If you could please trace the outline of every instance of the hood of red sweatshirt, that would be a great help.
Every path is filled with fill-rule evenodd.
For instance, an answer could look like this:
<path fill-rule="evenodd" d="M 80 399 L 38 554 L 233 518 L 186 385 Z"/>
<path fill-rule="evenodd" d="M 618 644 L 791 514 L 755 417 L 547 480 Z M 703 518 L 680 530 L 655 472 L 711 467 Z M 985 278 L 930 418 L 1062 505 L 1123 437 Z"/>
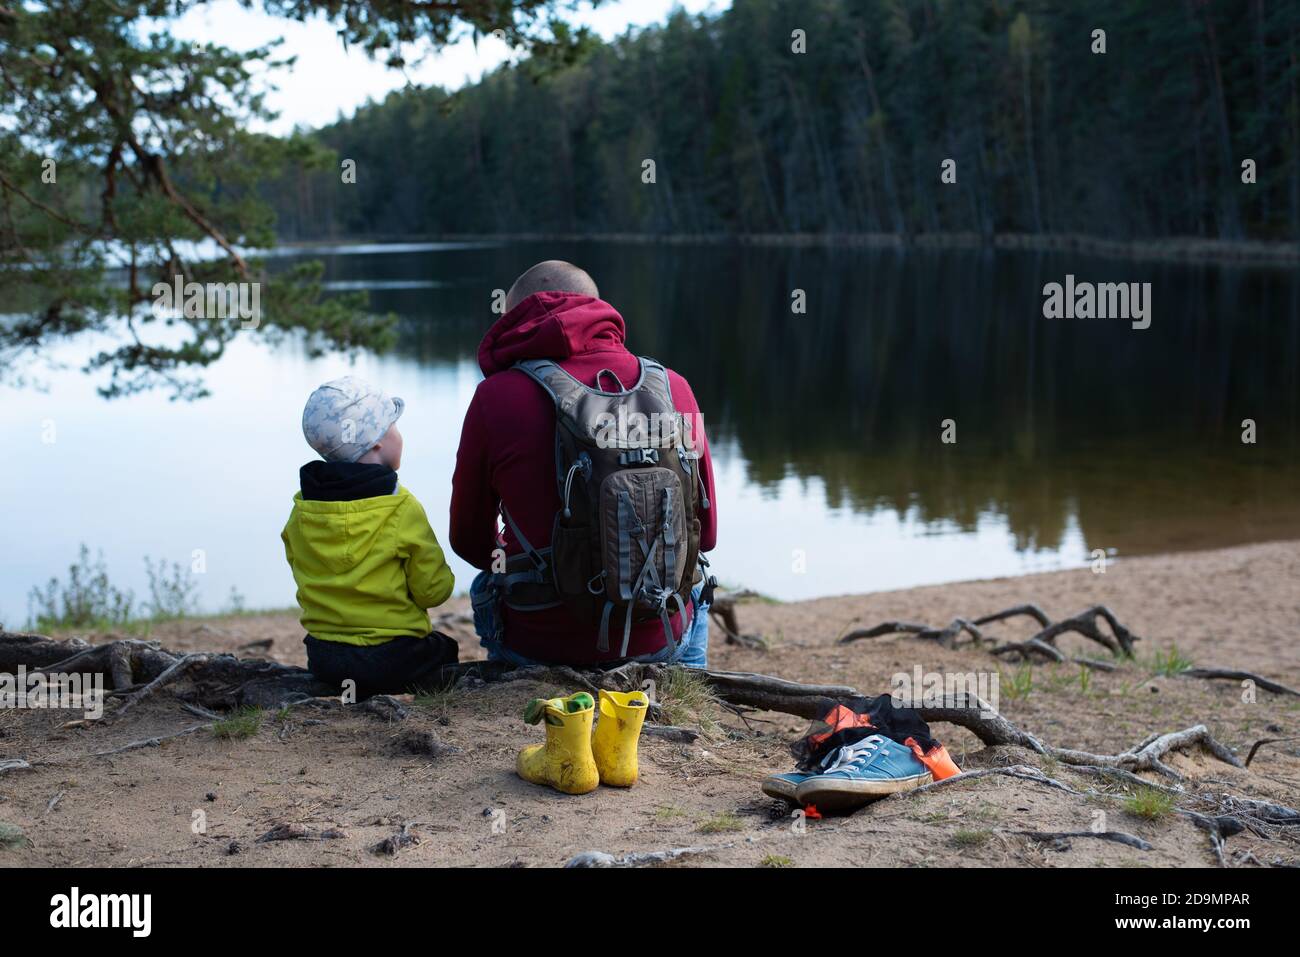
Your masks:
<path fill-rule="evenodd" d="M 493 324 L 483 338 L 478 351 L 478 361 L 485 376 L 504 370 L 521 360 L 539 358 L 560 360 L 585 353 L 622 348 L 625 341 L 625 324 L 620 314 L 608 303 L 598 298 L 562 292 L 546 291 L 530 295 Z"/>

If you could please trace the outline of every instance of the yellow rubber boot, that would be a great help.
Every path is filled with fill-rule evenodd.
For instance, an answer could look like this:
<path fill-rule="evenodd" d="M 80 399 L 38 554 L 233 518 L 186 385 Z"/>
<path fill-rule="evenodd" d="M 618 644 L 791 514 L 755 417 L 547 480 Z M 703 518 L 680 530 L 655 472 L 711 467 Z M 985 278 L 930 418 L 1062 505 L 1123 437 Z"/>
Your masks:
<path fill-rule="evenodd" d="M 594 790 L 599 785 L 599 774 L 592 754 L 591 739 L 595 703 L 589 693 L 580 692 L 565 698 L 530 700 L 524 718 L 530 725 L 544 720 L 546 728 L 546 743 L 525 747 L 517 757 L 517 772 L 520 777 L 532 783 L 550 786 L 564 793 L 581 794 Z"/>
<path fill-rule="evenodd" d="M 599 694 L 600 714 L 593 737 L 592 747 L 601 782 L 610 786 L 629 787 L 636 782 L 638 775 L 638 739 L 649 706 L 649 697 L 643 692 L 613 692 L 601 690 Z"/>

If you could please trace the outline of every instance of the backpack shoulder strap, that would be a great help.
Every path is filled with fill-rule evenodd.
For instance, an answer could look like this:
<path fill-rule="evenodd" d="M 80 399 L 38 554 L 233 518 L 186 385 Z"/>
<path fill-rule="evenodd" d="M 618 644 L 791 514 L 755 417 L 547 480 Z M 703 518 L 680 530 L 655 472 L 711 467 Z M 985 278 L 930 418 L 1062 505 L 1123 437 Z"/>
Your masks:
<path fill-rule="evenodd" d="M 652 393 L 664 403 L 667 409 L 675 410 L 670 383 L 666 367 L 653 358 L 645 357 L 637 357 L 641 367 L 640 381 L 637 387 L 639 391 Z"/>
<path fill-rule="evenodd" d="M 576 384 L 576 380 L 566 374 L 557 363 L 549 359 L 533 359 L 517 361 L 512 367 L 522 372 L 537 383 L 558 406 L 561 400 L 561 393 L 568 391 L 569 383 Z"/>
<path fill-rule="evenodd" d="M 576 409 L 583 398 L 591 392 L 584 384 L 568 373 L 555 360 L 545 359 L 520 360 L 513 367 L 532 378 L 550 397 L 559 415 L 572 420 Z"/>

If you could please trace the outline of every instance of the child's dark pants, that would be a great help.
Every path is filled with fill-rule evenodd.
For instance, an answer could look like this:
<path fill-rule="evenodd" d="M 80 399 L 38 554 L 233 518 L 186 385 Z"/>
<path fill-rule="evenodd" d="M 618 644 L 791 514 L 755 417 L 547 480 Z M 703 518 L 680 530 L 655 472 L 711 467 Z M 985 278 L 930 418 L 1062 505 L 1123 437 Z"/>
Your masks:
<path fill-rule="evenodd" d="M 307 635 L 304 640 L 307 651 L 308 669 L 323 682 L 341 688 L 345 679 L 355 682 L 357 701 L 379 694 L 397 694 L 436 689 L 446 683 L 439 680 L 439 671 L 443 666 L 456 663 L 458 659 L 458 643 L 453 639 L 436 631 L 425 637 L 399 637 L 379 645 L 363 646 L 323 640 Z"/>

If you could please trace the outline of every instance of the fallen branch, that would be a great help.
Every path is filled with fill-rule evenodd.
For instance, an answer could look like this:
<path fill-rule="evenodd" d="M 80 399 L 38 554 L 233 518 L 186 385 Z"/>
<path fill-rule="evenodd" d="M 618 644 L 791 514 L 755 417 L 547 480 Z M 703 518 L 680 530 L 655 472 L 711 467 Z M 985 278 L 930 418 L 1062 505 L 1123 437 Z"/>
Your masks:
<path fill-rule="evenodd" d="M 0 773 L 13 770 L 23 770 L 32 768 L 30 763 L 25 760 L 19 759 L 2 759 L 0 762 Z"/>
<path fill-rule="evenodd" d="M 92 753 L 91 757 L 107 756 L 147 747 L 156 747 L 164 741 L 189 735 L 201 730 L 213 727 L 212 723 L 205 723 L 192 726 L 177 732 L 134 741 L 117 748 Z"/>
<path fill-rule="evenodd" d="M 109 720 L 116 720 L 141 701 L 155 693 L 170 683 L 178 679 L 190 668 L 209 659 L 207 655 L 195 654 L 182 657 L 169 666 L 164 671 L 126 699 L 120 708 L 115 711 Z"/>
<path fill-rule="evenodd" d="M 736 596 L 730 595 L 715 594 L 713 603 L 709 608 L 709 614 L 722 629 L 727 644 L 737 644 L 756 650 L 766 650 L 767 645 L 761 635 L 742 634 L 736 613 Z"/>
<path fill-rule="evenodd" d="M 1032 603 L 1026 603 L 1009 608 L 999 612 L 976 619 L 976 625 L 983 625 L 1005 620 L 1012 617 L 1025 616 L 1033 617 L 1039 624 L 1041 628 L 1048 628 L 1052 623 L 1051 619 L 1036 605 Z"/>
<path fill-rule="evenodd" d="M 807 685 L 768 675 L 739 672 L 700 671 L 701 676 L 716 696 L 731 704 L 798 715 L 812 720 L 822 717 L 833 700 L 849 699 L 860 695 L 853 687 L 838 685 Z M 643 674 L 662 685 L 667 677 L 668 666 L 646 665 Z"/>
<path fill-rule="evenodd" d="M 1248 798 L 1239 798 L 1224 794 L 1221 798 L 1217 799 L 1202 796 L 1201 799 L 1227 810 L 1231 817 L 1243 819 L 1249 824 L 1277 827 L 1289 827 L 1300 826 L 1300 811 L 1286 806 L 1263 800 Z"/>
<path fill-rule="evenodd" d="M 1211 848 L 1220 866 L 1226 866 L 1224 854 L 1227 837 L 1241 832 L 1246 827 L 1239 819 L 1229 815 L 1222 815 L 1211 817 L 1189 810 L 1179 809 L 1175 812 L 1186 817 L 1196 826 L 1206 831 L 1210 838 Z"/>
<path fill-rule="evenodd" d="M 1252 746 L 1244 762 L 1244 766 L 1248 767 L 1259 749 L 1265 745 L 1300 740 L 1300 737 L 1293 736 L 1287 737 L 1262 739 L 1255 742 Z"/>
<path fill-rule="evenodd" d="M 287 840 L 308 840 L 315 841 L 335 839 L 340 839 L 346 837 L 345 832 L 335 829 L 316 830 L 299 823 L 280 823 L 261 836 L 256 839 L 256 843 L 262 843 Z"/>
<path fill-rule="evenodd" d="M 182 710 L 201 718 L 211 721 L 220 721 L 224 717 L 208 709 L 190 703 L 186 703 L 182 705 Z"/>
<path fill-rule="evenodd" d="M 1132 772 L 1116 767 L 1107 767 L 1082 764 L 1071 764 L 1071 770 L 1090 775 L 1102 777 L 1113 780 L 1120 780 L 1132 786 L 1153 789 L 1176 796 L 1183 796 L 1187 793 L 1181 786 L 1168 786 L 1145 779 Z"/>
<path fill-rule="evenodd" d="M 113 719 L 165 686 L 184 685 L 176 691 L 181 699 L 208 709 L 221 710 L 250 706 L 272 709 L 306 698 L 334 694 L 336 690 L 314 678 L 307 670 L 262 659 L 245 660 L 226 654 L 183 655 L 170 652 L 153 643 L 125 637 L 92 647 L 79 640 L 56 640 L 40 635 L 0 631 L 0 672 L 16 673 L 20 665 L 31 671 L 77 671 L 102 674 L 115 692 L 131 689 L 122 707 L 109 716 Z"/>
<path fill-rule="evenodd" d="M 914 709 L 925 722 L 945 722 L 965 728 L 972 733 L 986 746 L 1010 746 L 1023 747 L 1040 754 L 1053 754 L 1053 749 L 1039 741 L 1036 737 L 1011 723 L 985 702 L 977 698 L 977 706 L 971 707 L 965 703 L 947 702 L 942 706 L 919 706 Z"/>
<path fill-rule="evenodd" d="M 897 634 L 914 634 L 918 639 L 936 641 L 946 648 L 956 647 L 957 639 L 962 632 L 966 632 L 971 637 L 973 644 L 979 644 L 986 639 L 976 624 L 961 618 L 955 618 L 946 628 L 936 628 L 923 624 L 899 621 L 884 622 L 870 628 L 852 631 L 839 639 L 839 644 L 846 644 L 869 638 L 887 636 Z"/>
<path fill-rule="evenodd" d="M 1262 689 L 1277 694 L 1300 696 L 1300 691 L 1251 672 L 1231 669 L 1205 668 L 1191 668 L 1178 673 L 1180 677 L 1186 677 L 1210 680 L 1229 680 L 1244 681 L 1249 680 Z"/>
<path fill-rule="evenodd" d="M 1118 670 L 1118 665 L 1114 662 L 1106 661 L 1084 656 L 1074 656 L 1070 660 L 1074 663 L 1087 667 L 1091 669 L 1109 673 Z"/>
<path fill-rule="evenodd" d="M 933 640 L 947 648 L 955 648 L 962 633 L 969 635 L 972 644 L 979 645 L 992 640 L 982 631 L 983 626 L 1015 617 L 1026 616 L 1035 618 L 1041 629 L 1026 641 L 997 643 L 990 651 L 996 656 L 1017 655 L 1023 660 L 1030 660 L 1034 654 L 1055 662 L 1066 662 L 1066 657 L 1054 644 L 1061 634 L 1077 633 L 1102 645 L 1117 656 L 1131 656 L 1135 641 L 1140 640 L 1123 626 L 1105 605 L 1092 606 L 1068 618 L 1055 623 L 1035 604 L 1022 604 L 970 621 L 964 618 L 954 618 L 945 628 L 937 628 L 926 624 L 902 621 L 887 621 L 868 628 L 855 630 L 838 639 L 841 645 L 869 638 L 899 634 L 910 634 L 922 640 Z M 1113 670 L 1091 658 L 1074 658 L 1076 662 L 1085 666 Z M 1108 634 L 1097 626 L 1097 618 L 1105 619 L 1110 629 Z"/>
<path fill-rule="evenodd" d="M 1145 851 L 1152 849 L 1152 845 L 1140 838 L 1126 832 L 1112 831 L 1093 832 L 1089 831 L 1051 832 L 1015 831 L 1010 833 L 1024 836 L 1036 842 L 1053 844 L 1053 850 L 1063 851 L 1071 849 L 1070 840 L 1076 838 L 1090 838 L 1111 841 Z"/>
<path fill-rule="evenodd" d="M 1244 767 L 1241 761 L 1226 747 L 1213 738 L 1206 726 L 1198 725 L 1181 731 L 1152 736 L 1133 748 L 1116 755 L 1101 755 L 1069 749 L 1049 749 L 1050 755 L 1065 763 L 1118 768 L 1132 772 L 1153 771 L 1176 780 L 1182 780 L 1182 775 L 1163 763 L 1162 759 L 1172 751 L 1185 751 L 1197 746 L 1203 747 L 1218 759 L 1238 768 Z"/>

